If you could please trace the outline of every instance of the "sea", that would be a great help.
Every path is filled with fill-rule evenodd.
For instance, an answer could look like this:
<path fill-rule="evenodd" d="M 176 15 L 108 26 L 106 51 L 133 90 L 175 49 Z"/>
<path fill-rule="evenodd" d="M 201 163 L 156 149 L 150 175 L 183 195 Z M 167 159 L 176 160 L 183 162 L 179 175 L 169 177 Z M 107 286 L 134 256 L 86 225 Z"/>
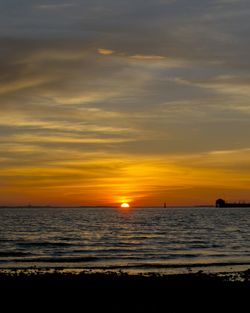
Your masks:
<path fill-rule="evenodd" d="M 31 269 L 40 270 L 45 269 L 69 271 L 110 271 L 134 273 L 181 273 L 202 271 L 207 272 L 225 272 L 245 270 L 250 268 L 250 208 L 178 207 L 160 208 L 152 207 L 123 210 L 119 208 L 84 207 L 80 208 L 18 208 L 0 208 L 0 270 L 16 270 Z"/>

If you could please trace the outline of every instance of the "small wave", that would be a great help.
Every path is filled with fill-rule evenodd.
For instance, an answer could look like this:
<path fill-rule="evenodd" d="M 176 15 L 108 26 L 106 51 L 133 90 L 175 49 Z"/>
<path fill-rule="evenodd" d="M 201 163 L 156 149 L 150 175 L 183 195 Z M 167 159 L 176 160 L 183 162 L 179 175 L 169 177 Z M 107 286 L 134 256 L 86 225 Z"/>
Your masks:
<path fill-rule="evenodd" d="M 189 250 L 198 249 L 206 249 L 217 248 L 217 246 L 213 246 L 206 244 L 194 244 L 188 247 Z"/>
<path fill-rule="evenodd" d="M 3 251 L 1 252 L 0 253 L 0 257 L 23 257 L 30 256 L 33 254 L 26 252 L 20 252 L 16 251 L 18 252 L 12 251 Z"/>
<path fill-rule="evenodd" d="M 102 254 L 113 254 L 113 256 L 123 254 L 131 255 L 132 254 L 138 255 L 139 254 L 145 254 L 148 250 L 146 252 L 142 251 L 134 251 L 134 249 L 130 249 L 110 248 L 103 248 L 105 249 L 98 248 L 100 249 L 96 248 L 86 249 L 84 248 L 85 249 L 75 249 L 70 252 L 75 253 L 94 253 L 99 255 Z M 87 248 L 90 246 L 86 246 L 86 247 Z"/>
<path fill-rule="evenodd" d="M 19 242 L 15 244 L 20 247 L 67 247 L 74 246 L 74 244 L 65 242 Z"/>
<path fill-rule="evenodd" d="M 230 266 L 249 265 L 250 263 L 250 262 L 216 262 L 212 263 L 200 263 L 188 264 L 190 263 L 182 264 L 142 264 L 137 267 L 143 267 L 148 268 L 146 267 L 155 268 L 181 268 L 185 267 L 188 268 L 207 267 L 219 267 Z"/>
<path fill-rule="evenodd" d="M 96 257 L 42 257 L 40 258 L 31 258 L 17 259 L 5 260 L 1 260 L 2 263 L 8 261 L 8 262 L 23 263 L 77 263 L 92 262 L 97 261 L 100 259 Z"/>
<path fill-rule="evenodd" d="M 195 268 L 201 268 L 218 267 L 222 267 L 231 266 L 229 267 L 238 266 L 246 266 L 250 265 L 250 262 L 217 262 L 219 263 L 213 262 L 215 263 L 192 263 L 194 264 L 186 263 L 175 263 L 169 264 L 153 263 L 137 264 L 117 265 L 113 265 L 102 267 L 103 266 L 97 267 L 94 268 L 97 269 L 101 269 L 112 270 L 112 269 L 116 270 L 120 270 L 125 269 L 123 270 L 130 269 L 168 269 Z"/>

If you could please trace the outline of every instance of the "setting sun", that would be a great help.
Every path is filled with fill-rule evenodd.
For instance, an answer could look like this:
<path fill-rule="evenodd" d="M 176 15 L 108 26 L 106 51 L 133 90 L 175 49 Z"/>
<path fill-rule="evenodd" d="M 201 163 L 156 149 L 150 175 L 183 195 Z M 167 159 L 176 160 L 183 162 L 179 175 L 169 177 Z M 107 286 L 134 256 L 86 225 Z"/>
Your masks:
<path fill-rule="evenodd" d="M 121 206 L 121 208 L 130 208 L 130 205 L 127 203 L 122 203 Z"/>

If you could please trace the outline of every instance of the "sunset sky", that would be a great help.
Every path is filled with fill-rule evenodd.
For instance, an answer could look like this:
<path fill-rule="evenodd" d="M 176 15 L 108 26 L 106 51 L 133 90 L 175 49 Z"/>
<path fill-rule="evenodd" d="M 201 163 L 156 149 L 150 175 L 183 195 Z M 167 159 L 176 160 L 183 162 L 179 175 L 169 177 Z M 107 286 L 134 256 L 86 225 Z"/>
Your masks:
<path fill-rule="evenodd" d="M 246 0 L 58 0 L 0 0 L 0 204 L 16 205 L 29 203 L 43 205 L 113 205 L 126 201 L 134 205 L 161 205 L 164 201 L 169 205 L 213 204 L 218 196 L 231 201 L 250 200 L 250 1 Z"/>

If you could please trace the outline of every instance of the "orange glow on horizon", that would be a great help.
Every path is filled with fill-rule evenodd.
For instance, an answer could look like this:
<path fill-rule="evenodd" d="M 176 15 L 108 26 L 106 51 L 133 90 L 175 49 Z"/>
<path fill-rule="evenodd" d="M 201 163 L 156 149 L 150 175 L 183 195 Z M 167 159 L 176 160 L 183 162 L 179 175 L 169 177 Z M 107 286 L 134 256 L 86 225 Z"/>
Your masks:
<path fill-rule="evenodd" d="M 7 165 L 1 169 L 2 180 L 8 177 L 1 189 L 0 205 L 25 205 L 30 204 L 34 205 L 69 206 L 114 206 L 124 211 L 132 209 L 120 206 L 124 203 L 129 204 L 132 208 L 140 206 L 162 206 L 166 200 L 169 205 L 187 205 L 214 204 L 215 199 L 220 197 L 236 203 L 240 198 L 248 202 L 250 187 L 249 172 L 244 170 L 234 171 L 227 168 L 233 168 L 236 160 L 238 165 L 248 163 L 250 151 L 216 151 L 201 155 L 197 154 L 185 155 L 166 156 L 164 159 L 160 157 L 143 158 L 129 155 L 116 157 L 91 158 L 86 160 L 83 166 L 82 161 L 73 158 L 69 161 L 57 160 L 53 165 L 36 165 L 36 163 L 17 165 Z"/>

